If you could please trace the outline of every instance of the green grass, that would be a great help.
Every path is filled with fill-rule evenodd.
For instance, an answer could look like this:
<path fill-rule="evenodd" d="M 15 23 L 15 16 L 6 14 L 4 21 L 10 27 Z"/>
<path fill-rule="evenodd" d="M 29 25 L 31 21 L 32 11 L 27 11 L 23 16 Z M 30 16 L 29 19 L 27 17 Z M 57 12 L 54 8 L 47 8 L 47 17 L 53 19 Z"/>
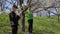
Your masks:
<path fill-rule="evenodd" d="M 57 17 L 55 16 L 51 16 L 51 18 L 49 18 L 45 16 L 41 17 L 34 17 L 33 28 L 33 34 L 48 34 L 52 33 L 56 34 L 60 34 L 60 24 L 57 23 Z M 7 34 L 11 33 L 11 30 L 9 18 L 8 14 L 1 14 L 0 17 L 0 34 Z M 28 32 L 28 24 L 26 19 L 25 22 L 25 32 L 22 32 L 21 29 L 21 24 L 19 19 L 19 25 L 18 29 L 19 27 L 18 34 L 28 34 L 27 30 Z"/>

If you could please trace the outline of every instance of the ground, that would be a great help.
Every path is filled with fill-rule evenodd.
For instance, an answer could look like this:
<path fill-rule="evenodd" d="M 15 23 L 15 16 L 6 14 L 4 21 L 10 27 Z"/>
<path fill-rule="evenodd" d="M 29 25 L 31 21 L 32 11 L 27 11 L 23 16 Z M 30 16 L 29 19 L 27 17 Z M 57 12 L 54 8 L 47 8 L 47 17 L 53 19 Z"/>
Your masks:
<path fill-rule="evenodd" d="M 51 16 L 49 19 L 47 16 L 39 17 L 40 16 L 32 18 L 34 19 L 33 22 L 33 34 L 60 34 L 60 25 L 57 21 L 57 17 L 55 16 Z M 11 30 L 9 18 L 8 14 L 1 14 L 0 17 L 0 34 L 11 34 Z M 21 24 L 19 19 L 19 21 L 18 34 L 28 34 L 28 24 L 26 19 L 25 21 L 25 32 L 22 32 L 21 29 Z"/>

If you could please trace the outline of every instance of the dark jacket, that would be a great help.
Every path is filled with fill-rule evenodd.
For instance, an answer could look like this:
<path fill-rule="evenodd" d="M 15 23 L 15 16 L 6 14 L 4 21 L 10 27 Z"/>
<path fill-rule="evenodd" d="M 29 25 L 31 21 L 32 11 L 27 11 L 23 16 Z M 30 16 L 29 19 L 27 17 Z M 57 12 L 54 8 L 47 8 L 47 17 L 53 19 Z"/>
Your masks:
<path fill-rule="evenodd" d="M 18 25 L 18 20 L 21 18 L 17 15 L 15 14 L 17 13 L 12 12 L 8 14 L 10 15 L 9 16 L 11 24 L 12 25 Z"/>

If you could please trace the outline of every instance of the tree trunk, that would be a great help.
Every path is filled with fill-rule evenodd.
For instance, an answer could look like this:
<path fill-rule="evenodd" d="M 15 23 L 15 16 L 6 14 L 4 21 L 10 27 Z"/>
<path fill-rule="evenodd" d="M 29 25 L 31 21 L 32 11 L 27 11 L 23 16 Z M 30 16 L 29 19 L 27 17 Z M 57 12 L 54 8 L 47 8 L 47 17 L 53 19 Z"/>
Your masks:
<path fill-rule="evenodd" d="M 20 7 L 22 11 L 21 18 L 21 24 L 22 26 L 21 25 L 22 29 L 23 33 L 25 30 L 25 16 L 22 6 L 23 0 L 20 0 Z"/>
<path fill-rule="evenodd" d="M 3 3 L 2 5 L 3 1 L 2 3 L 3 0 L 1 0 L 1 11 L 3 11 Z"/>
<path fill-rule="evenodd" d="M 21 18 L 22 30 L 24 33 L 25 29 L 25 15 L 23 10 L 21 17 Z"/>
<path fill-rule="evenodd" d="M 59 14 L 58 17 L 58 24 L 60 20 L 59 19 Z"/>
<path fill-rule="evenodd" d="M 50 11 L 48 11 L 48 18 L 50 18 Z"/>

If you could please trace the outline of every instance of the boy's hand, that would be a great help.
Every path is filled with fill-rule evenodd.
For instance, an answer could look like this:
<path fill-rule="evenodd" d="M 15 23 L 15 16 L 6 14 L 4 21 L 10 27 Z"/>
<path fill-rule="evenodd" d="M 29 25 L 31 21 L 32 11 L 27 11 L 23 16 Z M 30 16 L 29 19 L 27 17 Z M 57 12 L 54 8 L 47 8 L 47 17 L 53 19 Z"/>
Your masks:
<path fill-rule="evenodd" d="M 29 16 L 29 14 L 25 14 L 25 16 Z"/>
<path fill-rule="evenodd" d="M 16 15 L 21 16 L 21 14 L 19 13 Z"/>

